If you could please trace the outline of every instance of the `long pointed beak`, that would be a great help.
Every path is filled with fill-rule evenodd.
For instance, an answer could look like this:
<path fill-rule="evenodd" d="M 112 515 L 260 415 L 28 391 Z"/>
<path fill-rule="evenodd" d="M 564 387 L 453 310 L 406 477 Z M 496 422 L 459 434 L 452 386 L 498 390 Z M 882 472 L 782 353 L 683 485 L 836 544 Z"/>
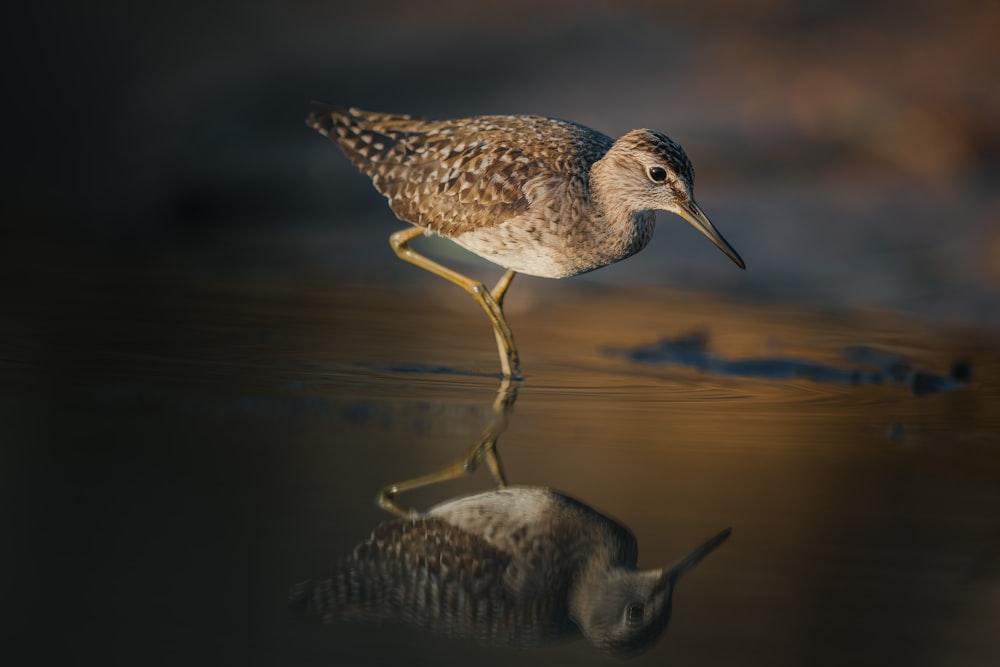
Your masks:
<path fill-rule="evenodd" d="M 737 265 L 742 269 L 746 268 L 745 263 L 739 255 L 717 230 L 694 201 L 690 200 L 686 204 L 681 204 L 677 212 L 682 217 L 705 236 L 718 248 L 723 252 Z"/>
<path fill-rule="evenodd" d="M 731 535 L 731 528 L 727 528 L 708 540 L 686 556 L 663 572 L 658 587 L 672 586 L 686 573 L 724 542 Z"/>

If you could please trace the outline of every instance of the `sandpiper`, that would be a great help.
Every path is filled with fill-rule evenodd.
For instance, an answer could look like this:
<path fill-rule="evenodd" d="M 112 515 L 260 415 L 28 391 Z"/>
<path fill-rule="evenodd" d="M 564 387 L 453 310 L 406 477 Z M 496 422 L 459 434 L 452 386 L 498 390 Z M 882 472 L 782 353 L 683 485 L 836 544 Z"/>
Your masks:
<path fill-rule="evenodd" d="M 656 209 L 672 212 L 687 220 L 740 267 L 746 266 L 694 201 L 694 170 L 683 148 L 664 134 L 648 129 L 632 130 L 617 140 L 585 126 L 566 121 L 535 116 L 486 116 L 439 121 L 331 105 L 308 116 L 307 124 L 334 141 L 387 199 L 396 216 L 414 226 L 392 234 L 389 242 L 398 256 L 460 286 L 474 297 L 487 314 L 494 328 L 504 377 L 520 377 L 519 354 L 502 310 L 504 296 L 516 272 L 550 278 L 570 277 L 617 262 L 645 248 L 652 236 Z M 507 270 L 492 289 L 413 251 L 409 241 L 423 234 L 438 234 Z"/>
<path fill-rule="evenodd" d="M 575 499 L 544 487 L 515 486 L 452 499 L 422 513 L 380 524 L 349 556 L 338 561 L 327 575 L 293 587 L 292 605 L 327 622 L 342 620 L 401 620 L 435 632 L 471 638 L 488 645 L 532 647 L 582 636 L 599 648 L 614 655 L 634 655 L 651 647 L 670 621 L 674 587 L 680 578 L 727 539 L 731 531 L 726 528 L 668 568 L 636 570 L 638 546 L 631 530 Z"/>

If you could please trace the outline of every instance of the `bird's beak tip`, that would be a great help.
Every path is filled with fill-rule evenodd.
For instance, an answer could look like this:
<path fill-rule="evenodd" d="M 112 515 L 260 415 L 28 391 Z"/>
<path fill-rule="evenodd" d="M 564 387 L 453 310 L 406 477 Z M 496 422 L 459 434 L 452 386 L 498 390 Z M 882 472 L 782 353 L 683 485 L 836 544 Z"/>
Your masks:
<path fill-rule="evenodd" d="M 746 270 L 745 263 L 737 252 L 721 235 L 696 203 L 692 200 L 687 206 L 681 206 L 680 215 L 706 237 L 720 250 L 725 254 L 741 269 Z"/>

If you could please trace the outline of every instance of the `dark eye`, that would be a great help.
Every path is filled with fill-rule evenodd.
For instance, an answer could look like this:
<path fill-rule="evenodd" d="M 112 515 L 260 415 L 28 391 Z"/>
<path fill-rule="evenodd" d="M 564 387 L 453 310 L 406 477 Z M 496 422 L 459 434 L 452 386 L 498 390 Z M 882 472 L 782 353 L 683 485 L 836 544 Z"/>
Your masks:
<path fill-rule="evenodd" d="M 625 617 L 626 625 L 630 628 L 638 628 L 643 624 L 644 612 L 644 605 L 642 604 L 635 603 L 627 606 Z"/>
<path fill-rule="evenodd" d="M 655 182 L 662 182 L 666 180 L 667 174 L 666 170 L 661 167 L 655 166 L 648 169 L 648 174 L 650 179 Z"/>

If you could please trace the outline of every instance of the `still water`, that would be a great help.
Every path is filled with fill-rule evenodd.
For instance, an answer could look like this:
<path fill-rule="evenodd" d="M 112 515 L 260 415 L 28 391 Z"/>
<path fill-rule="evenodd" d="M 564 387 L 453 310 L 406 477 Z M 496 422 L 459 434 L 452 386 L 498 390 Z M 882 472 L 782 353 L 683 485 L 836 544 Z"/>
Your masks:
<path fill-rule="evenodd" d="M 637 540 L 639 569 L 666 567 L 727 527 L 733 533 L 676 585 L 671 622 L 654 645 L 632 664 L 996 665 L 1000 650 L 1000 367 L 995 337 L 983 332 L 949 330 L 883 313 L 814 311 L 655 288 L 530 281 L 514 284 L 506 305 L 525 373 L 497 423 L 498 367 L 490 326 L 470 298 L 430 277 L 360 281 L 324 270 L 274 281 L 245 276 L 239 281 L 133 266 L 86 274 L 47 290 L 46 298 L 9 302 L 15 314 L 5 355 L 6 422 L 26 466 L 12 487 L 26 499 L 20 563 L 46 591 L 30 607 L 59 630 L 55 650 L 141 664 L 228 663 L 289 665 L 462 664 L 605 664 L 614 660 L 571 632 L 543 648 L 500 648 L 398 622 L 321 621 L 289 609 L 289 590 L 303 580 L 322 576 L 392 516 L 374 504 L 379 489 L 454 464 L 490 429 L 508 484 L 556 489 L 630 529 Z M 478 472 L 397 495 L 400 506 L 421 510 L 455 497 L 497 488 L 485 465 Z"/>

